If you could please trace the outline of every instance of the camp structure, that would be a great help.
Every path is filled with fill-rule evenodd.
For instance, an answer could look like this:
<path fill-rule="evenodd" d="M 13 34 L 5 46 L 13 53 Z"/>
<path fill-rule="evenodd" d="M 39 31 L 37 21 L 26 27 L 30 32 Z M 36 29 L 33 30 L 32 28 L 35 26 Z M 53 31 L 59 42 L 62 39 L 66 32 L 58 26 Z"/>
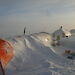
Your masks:
<path fill-rule="evenodd" d="M 53 32 L 52 36 L 54 40 L 59 40 L 65 37 L 70 37 L 71 35 L 71 33 L 70 32 L 63 29 L 61 25 L 61 27 L 59 29 L 54 32 Z"/>

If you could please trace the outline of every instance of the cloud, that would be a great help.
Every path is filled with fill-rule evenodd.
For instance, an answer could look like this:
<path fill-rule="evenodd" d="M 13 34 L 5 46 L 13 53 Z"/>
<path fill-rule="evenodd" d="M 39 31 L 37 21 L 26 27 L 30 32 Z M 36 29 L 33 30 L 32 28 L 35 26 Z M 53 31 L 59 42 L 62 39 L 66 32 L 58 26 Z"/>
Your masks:
<path fill-rule="evenodd" d="M 56 11 L 60 12 L 59 11 L 69 8 L 72 8 L 74 6 L 75 8 L 74 4 L 75 6 L 75 1 L 73 0 L 0 0 L 0 10 L 1 8 L 5 15 L 6 14 L 11 14 L 15 13 L 28 12 L 42 11 L 46 12 L 45 11 L 49 12 L 55 10 L 54 12 Z M 3 10 L 4 8 L 4 12 Z"/>
<path fill-rule="evenodd" d="M 23 28 L 26 26 L 28 30 L 27 31 L 28 33 L 32 33 L 41 31 L 45 31 L 50 32 L 54 30 L 59 27 L 59 26 L 63 24 L 66 28 L 68 28 L 75 27 L 74 25 L 75 23 L 74 21 L 75 17 L 75 13 L 74 9 L 75 5 L 75 1 L 73 0 L 0 0 L 0 11 L 1 9 L 0 14 L 0 33 L 2 34 L 6 32 L 12 34 L 10 33 L 21 34 L 23 32 Z"/>
<path fill-rule="evenodd" d="M 1 22 L 0 20 L 0 24 L 3 26 L 0 26 L 1 30 L 0 28 L 0 31 L 10 33 L 18 34 L 22 34 L 23 33 L 23 29 L 26 25 L 27 29 L 27 33 L 41 32 L 42 31 L 52 32 L 57 28 L 58 30 L 59 26 L 64 25 L 65 27 L 71 29 L 69 28 L 74 28 L 75 26 L 74 27 L 75 21 L 74 23 L 75 17 L 74 15 L 75 13 L 73 12 L 66 13 L 68 12 L 64 13 L 56 14 L 49 15 L 47 16 L 41 13 L 35 12 L 36 13 L 24 14 L 25 13 L 21 14 L 17 14 L 6 17 L 4 17 L 4 18 Z"/>

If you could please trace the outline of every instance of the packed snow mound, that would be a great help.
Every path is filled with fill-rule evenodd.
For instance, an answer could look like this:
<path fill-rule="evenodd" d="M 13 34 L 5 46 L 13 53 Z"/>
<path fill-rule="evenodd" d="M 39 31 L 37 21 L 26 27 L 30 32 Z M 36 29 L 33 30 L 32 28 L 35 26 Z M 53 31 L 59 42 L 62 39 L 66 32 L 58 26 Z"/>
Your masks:
<path fill-rule="evenodd" d="M 75 29 L 73 29 L 69 31 L 72 33 L 70 34 L 75 35 Z"/>
<path fill-rule="evenodd" d="M 74 35 L 69 38 L 64 38 L 61 40 L 60 41 L 62 46 L 72 49 L 75 51 L 75 36 Z"/>
<path fill-rule="evenodd" d="M 12 60 L 7 66 L 6 71 L 6 75 L 54 75 L 52 74 L 57 75 L 74 75 L 75 65 L 73 62 L 73 61 L 70 60 L 63 57 L 59 55 L 57 55 L 55 51 L 51 45 L 52 41 L 52 38 L 50 34 L 44 32 L 38 33 L 37 33 L 29 35 L 17 36 L 10 38 L 5 39 L 10 42 L 12 45 L 14 49 L 14 56 Z M 72 71 L 70 74 L 69 71 Z"/>
<path fill-rule="evenodd" d="M 43 32 L 39 32 L 41 33 L 36 33 L 30 36 L 34 39 L 37 39 L 46 46 L 50 46 L 50 45 L 52 42 L 52 37 L 49 33 Z"/>

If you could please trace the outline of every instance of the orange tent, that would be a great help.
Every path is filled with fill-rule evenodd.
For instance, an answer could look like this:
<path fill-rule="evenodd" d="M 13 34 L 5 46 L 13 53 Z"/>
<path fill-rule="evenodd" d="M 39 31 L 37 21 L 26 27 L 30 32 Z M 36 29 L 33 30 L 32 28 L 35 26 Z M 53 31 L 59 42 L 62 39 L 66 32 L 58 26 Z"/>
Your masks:
<path fill-rule="evenodd" d="M 0 59 L 2 63 L 3 67 L 4 67 L 9 63 L 13 56 L 13 48 L 9 42 L 5 40 L 1 39 L 0 40 Z"/>

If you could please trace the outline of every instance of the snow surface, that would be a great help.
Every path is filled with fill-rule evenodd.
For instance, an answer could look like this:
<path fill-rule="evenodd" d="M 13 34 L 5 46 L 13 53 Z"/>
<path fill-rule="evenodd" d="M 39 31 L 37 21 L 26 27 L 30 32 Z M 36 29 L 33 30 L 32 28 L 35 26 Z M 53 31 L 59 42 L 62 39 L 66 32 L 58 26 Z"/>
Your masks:
<path fill-rule="evenodd" d="M 6 75 L 75 75 L 75 64 L 73 60 L 70 60 L 60 55 L 61 52 L 58 51 L 62 49 L 60 48 L 65 48 L 69 47 L 66 45 L 66 47 L 64 45 L 61 47 L 61 45 L 58 49 L 58 47 L 52 47 L 51 45 L 52 39 L 50 35 L 51 34 L 43 33 L 38 33 L 36 34 L 29 35 L 17 36 L 6 39 L 7 40 L 11 43 L 14 48 L 14 57 L 10 63 L 8 65 L 5 70 L 6 71 Z"/>

